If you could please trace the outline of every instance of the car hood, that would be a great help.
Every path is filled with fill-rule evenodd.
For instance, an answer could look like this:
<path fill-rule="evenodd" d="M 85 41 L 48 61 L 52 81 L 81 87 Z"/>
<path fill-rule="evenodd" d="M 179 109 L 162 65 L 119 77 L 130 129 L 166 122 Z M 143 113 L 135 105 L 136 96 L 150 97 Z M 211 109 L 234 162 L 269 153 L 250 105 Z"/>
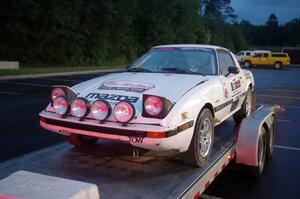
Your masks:
<path fill-rule="evenodd" d="M 196 75 L 180 74 L 158 73 L 139 73 L 126 72 L 122 73 L 116 73 L 103 76 L 87 81 L 72 87 L 80 95 L 78 96 L 89 98 L 89 97 L 96 98 L 98 97 L 92 94 L 98 94 L 99 99 L 99 94 L 103 95 L 115 95 L 122 96 L 135 97 L 141 99 L 143 94 L 155 95 L 164 97 L 175 103 L 187 92 L 194 87 L 202 83 L 206 80 L 206 76 Z"/>

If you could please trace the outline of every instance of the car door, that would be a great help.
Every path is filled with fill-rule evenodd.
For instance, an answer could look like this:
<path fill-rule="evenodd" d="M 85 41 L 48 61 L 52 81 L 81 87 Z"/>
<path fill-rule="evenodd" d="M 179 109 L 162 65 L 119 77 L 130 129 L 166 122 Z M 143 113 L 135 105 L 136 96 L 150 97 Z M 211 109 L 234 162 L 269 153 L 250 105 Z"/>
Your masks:
<path fill-rule="evenodd" d="M 251 62 L 253 65 L 261 65 L 262 59 L 262 53 L 258 53 L 256 54 L 252 57 Z"/>
<path fill-rule="evenodd" d="M 261 59 L 261 65 L 271 65 L 269 55 L 268 53 L 263 53 Z"/>
<path fill-rule="evenodd" d="M 225 50 L 217 50 L 217 55 L 219 63 L 219 79 L 222 84 L 224 92 L 223 95 L 223 102 L 219 108 L 224 118 L 225 117 L 226 118 L 241 105 L 242 81 L 243 81 L 242 77 L 242 73 L 240 72 L 237 74 L 228 73 L 228 68 L 231 67 L 235 67 L 239 68 L 235 62 L 230 52 Z"/>

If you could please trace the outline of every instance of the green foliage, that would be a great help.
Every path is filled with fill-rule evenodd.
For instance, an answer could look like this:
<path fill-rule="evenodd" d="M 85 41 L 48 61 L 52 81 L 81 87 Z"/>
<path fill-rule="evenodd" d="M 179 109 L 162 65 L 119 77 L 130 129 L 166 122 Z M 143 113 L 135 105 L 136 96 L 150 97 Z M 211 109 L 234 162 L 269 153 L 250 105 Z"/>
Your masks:
<path fill-rule="evenodd" d="M 236 16 L 229 0 L 123 0 L 67 0 L 63 1 L 57 0 L 12 0 L 8 1 L 0 1 L 0 41 L 1 45 L 0 52 L 0 60 L 16 60 L 26 64 L 36 63 L 62 65 L 103 65 L 108 63 L 117 64 L 122 64 L 130 62 L 153 46 L 162 44 L 181 43 L 199 43 L 220 45 L 226 47 L 235 52 L 247 48 L 248 44 L 255 45 L 300 45 L 300 19 L 296 19 L 284 25 L 278 25 L 277 15 L 273 14 L 269 17 L 266 25 L 258 26 L 253 25 L 246 21 L 235 23 Z"/>

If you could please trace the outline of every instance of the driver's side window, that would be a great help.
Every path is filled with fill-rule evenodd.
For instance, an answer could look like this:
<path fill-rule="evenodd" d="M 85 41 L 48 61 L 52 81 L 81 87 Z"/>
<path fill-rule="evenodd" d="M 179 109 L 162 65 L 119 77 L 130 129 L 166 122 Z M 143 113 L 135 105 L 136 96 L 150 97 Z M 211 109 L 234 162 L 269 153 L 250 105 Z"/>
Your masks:
<path fill-rule="evenodd" d="M 220 75 L 224 75 L 228 74 L 228 68 L 231 67 L 236 67 L 236 66 L 233 59 L 232 58 L 229 52 L 222 50 L 218 50 L 217 52 L 219 61 L 219 65 Z"/>

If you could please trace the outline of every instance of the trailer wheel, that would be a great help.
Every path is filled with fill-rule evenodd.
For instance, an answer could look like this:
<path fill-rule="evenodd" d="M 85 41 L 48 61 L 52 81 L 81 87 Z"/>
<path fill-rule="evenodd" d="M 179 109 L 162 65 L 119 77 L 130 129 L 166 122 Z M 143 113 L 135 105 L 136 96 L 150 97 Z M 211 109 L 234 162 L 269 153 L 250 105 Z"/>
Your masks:
<path fill-rule="evenodd" d="M 78 148 L 90 146 L 96 143 L 98 139 L 98 138 L 93 137 L 89 136 L 74 134 L 69 135 L 71 136 L 65 136 L 65 138 L 68 142 L 76 147 L 78 147 Z"/>
<path fill-rule="evenodd" d="M 183 153 L 183 162 L 190 165 L 197 167 L 203 166 L 208 160 L 210 156 L 212 150 L 214 138 L 214 130 L 213 115 L 212 113 L 209 109 L 205 108 L 200 112 L 200 114 L 197 120 L 192 140 L 191 141 L 189 148 L 187 152 Z"/>
<path fill-rule="evenodd" d="M 254 91 L 249 87 L 247 91 L 247 93 L 245 97 L 242 105 L 240 110 L 236 112 L 233 116 L 234 120 L 236 124 L 240 123 L 244 118 L 248 116 L 254 111 L 256 104 L 256 99 Z"/>
<path fill-rule="evenodd" d="M 269 129 L 267 143 L 266 155 L 267 159 L 271 159 L 273 152 L 275 137 L 275 119 L 273 115 L 272 122 L 272 123 Z"/>
<path fill-rule="evenodd" d="M 267 145 L 267 138 L 266 131 L 264 127 L 262 127 L 260 131 L 258 143 L 258 147 L 257 154 L 258 165 L 256 166 L 247 167 L 248 172 L 250 176 L 251 177 L 256 178 L 256 179 L 260 177 L 263 173 L 265 166 L 266 161 Z"/>

